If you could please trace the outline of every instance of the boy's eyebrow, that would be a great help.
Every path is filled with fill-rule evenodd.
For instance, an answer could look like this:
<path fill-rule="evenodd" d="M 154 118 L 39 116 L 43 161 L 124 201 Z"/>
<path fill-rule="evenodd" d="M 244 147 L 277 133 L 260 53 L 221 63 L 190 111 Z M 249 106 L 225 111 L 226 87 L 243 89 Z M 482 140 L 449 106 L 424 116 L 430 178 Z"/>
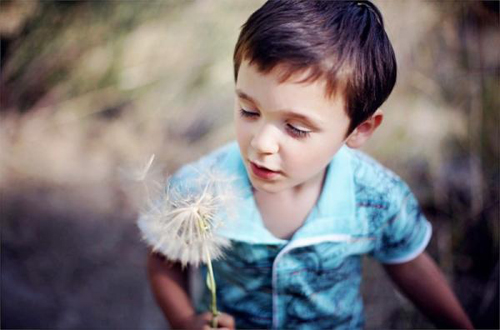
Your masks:
<path fill-rule="evenodd" d="M 292 109 L 287 109 L 279 111 L 287 115 L 304 121 L 314 129 L 320 129 L 320 125 L 318 125 L 317 121 L 301 113 L 297 112 Z M 237 94 L 239 98 L 246 100 L 254 104 L 259 108 L 261 108 L 260 107 L 259 103 L 250 96 L 242 91 L 238 89 L 236 89 L 236 94 Z"/>
<path fill-rule="evenodd" d="M 253 103 L 258 107 L 260 107 L 259 103 L 250 96 L 245 93 L 242 91 L 238 89 L 236 89 L 236 94 L 237 94 L 239 98 L 249 101 Z"/>

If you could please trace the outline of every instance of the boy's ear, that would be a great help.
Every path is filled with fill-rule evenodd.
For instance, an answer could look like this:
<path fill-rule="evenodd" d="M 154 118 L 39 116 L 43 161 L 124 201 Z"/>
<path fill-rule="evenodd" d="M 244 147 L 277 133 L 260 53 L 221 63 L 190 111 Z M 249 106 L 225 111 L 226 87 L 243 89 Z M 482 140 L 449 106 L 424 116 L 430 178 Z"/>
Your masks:
<path fill-rule="evenodd" d="M 383 120 L 383 111 L 379 108 L 371 117 L 359 125 L 357 127 L 348 137 L 346 141 L 347 146 L 354 148 L 359 148 L 371 137 L 375 130 L 379 127 Z"/>

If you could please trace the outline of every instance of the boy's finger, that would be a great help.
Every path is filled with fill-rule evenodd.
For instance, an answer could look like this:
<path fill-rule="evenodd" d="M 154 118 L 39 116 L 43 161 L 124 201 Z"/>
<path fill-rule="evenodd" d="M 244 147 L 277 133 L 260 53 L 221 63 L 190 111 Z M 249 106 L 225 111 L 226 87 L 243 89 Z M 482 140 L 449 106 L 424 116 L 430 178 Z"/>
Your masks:
<path fill-rule="evenodd" d="M 233 317 L 228 314 L 222 313 L 217 317 L 219 329 L 220 328 L 236 329 L 235 328 L 235 322 Z"/>
<path fill-rule="evenodd" d="M 202 319 L 205 321 L 209 322 L 211 321 L 213 316 L 212 317 L 212 313 L 208 312 L 205 312 L 201 314 L 200 317 Z"/>

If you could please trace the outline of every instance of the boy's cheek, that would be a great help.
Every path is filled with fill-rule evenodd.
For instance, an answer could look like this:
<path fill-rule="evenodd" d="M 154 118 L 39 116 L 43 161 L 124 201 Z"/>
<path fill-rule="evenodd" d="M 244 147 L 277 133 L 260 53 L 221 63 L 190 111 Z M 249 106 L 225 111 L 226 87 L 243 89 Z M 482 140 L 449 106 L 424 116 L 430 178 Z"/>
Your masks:
<path fill-rule="evenodd" d="M 236 139 L 240 149 L 240 152 L 245 159 L 246 157 L 246 151 L 248 143 L 248 139 L 249 139 L 243 131 L 237 127 L 236 128 Z"/>
<path fill-rule="evenodd" d="M 241 148 L 242 146 L 249 143 L 252 135 L 251 129 L 247 124 L 243 123 L 240 122 L 242 121 L 236 121 L 235 125 L 235 129 L 236 137 Z"/>

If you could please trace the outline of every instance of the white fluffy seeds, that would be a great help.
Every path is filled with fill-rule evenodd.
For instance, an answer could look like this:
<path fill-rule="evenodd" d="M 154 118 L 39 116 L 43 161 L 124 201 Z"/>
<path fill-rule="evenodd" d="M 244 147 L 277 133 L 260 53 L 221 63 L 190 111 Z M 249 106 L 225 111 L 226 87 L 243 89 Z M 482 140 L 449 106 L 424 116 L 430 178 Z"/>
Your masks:
<path fill-rule="evenodd" d="M 218 236 L 215 232 L 222 224 L 222 219 L 218 216 L 221 211 L 228 213 L 228 209 L 233 205 L 236 196 L 229 180 L 213 173 L 198 176 L 194 188 L 188 189 L 189 193 L 182 189 L 170 187 L 154 204 L 147 212 L 140 216 L 138 223 L 143 238 L 152 249 L 164 255 L 170 260 L 180 262 L 184 267 L 188 264 L 197 266 L 201 263 L 207 263 L 209 259 L 214 260 L 222 256 L 224 248 L 229 246 L 230 242 L 225 238 Z"/>

